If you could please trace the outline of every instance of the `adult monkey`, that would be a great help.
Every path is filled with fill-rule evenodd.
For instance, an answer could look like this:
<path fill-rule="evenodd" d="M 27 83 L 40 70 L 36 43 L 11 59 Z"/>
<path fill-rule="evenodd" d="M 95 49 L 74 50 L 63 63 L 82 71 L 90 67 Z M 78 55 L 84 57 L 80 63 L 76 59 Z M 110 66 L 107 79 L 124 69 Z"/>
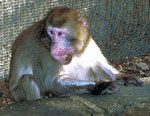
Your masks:
<path fill-rule="evenodd" d="M 12 48 L 12 54 L 10 68 L 10 79 L 9 83 L 12 96 L 18 101 L 23 100 L 28 100 L 39 99 L 45 95 L 48 91 L 52 95 L 62 95 L 84 93 L 91 92 L 94 94 L 99 94 L 103 90 L 104 93 L 112 93 L 119 89 L 115 85 L 116 80 L 124 80 L 125 84 L 126 83 L 134 82 L 132 83 L 136 85 L 141 85 L 140 81 L 128 74 L 123 74 L 116 70 L 113 66 L 109 65 L 106 59 L 101 52 L 99 48 L 91 37 L 88 32 L 86 19 L 79 13 L 75 10 L 63 7 L 58 7 L 53 9 L 52 9 L 48 15 L 45 19 L 34 24 L 32 26 L 21 33 L 14 42 Z"/>

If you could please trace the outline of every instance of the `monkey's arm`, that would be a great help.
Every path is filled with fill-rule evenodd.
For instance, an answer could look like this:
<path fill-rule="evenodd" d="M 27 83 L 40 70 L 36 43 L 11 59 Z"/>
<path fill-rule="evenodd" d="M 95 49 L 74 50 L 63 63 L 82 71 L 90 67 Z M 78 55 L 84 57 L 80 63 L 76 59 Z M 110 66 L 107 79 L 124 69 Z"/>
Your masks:
<path fill-rule="evenodd" d="M 52 90 L 55 89 L 55 90 L 58 95 L 61 94 L 66 94 L 64 95 L 71 94 L 76 94 L 85 93 L 89 93 L 89 88 L 93 87 L 97 84 L 95 82 L 89 81 L 75 80 L 70 78 L 66 78 L 62 79 L 59 77 L 57 78 L 55 78 L 52 83 Z"/>
<path fill-rule="evenodd" d="M 87 81 L 78 80 L 74 80 L 67 78 L 69 79 L 59 79 L 58 81 L 61 85 L 66 86 L 74 86 L 81 87 L 84 86 L 82 87 L 90 85 L 95 85 L 95 82 Z"/>
<path fill-rule="evenodd" d="M 120 89 L 119 88 L 115 83 L 116 82 L 98 82 L 86 81 L 78 80 L 74 80 L 67 78 L 63 79 L 60 79 L 56 81 L 58 82 L 54 83 L 55 84 L 57 83 L 58 85 L 57 86 L 55 85 L 55 90 L 59 89 L 58 90 L 60 93 L 60 91 L 65 93 L 62 94 L 66 93 L 65 94 L 65 95 L 72 94 L 90 93 L 95 94 L 93 95 L 104 94 L 111 94 L 116 92 Z"/>

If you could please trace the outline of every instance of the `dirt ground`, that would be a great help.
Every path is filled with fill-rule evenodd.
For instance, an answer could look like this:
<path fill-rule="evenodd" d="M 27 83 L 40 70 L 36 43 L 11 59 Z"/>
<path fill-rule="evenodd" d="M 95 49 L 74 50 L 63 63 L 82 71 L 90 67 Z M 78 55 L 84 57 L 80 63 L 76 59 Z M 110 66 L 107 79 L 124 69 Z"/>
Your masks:
<path fill-rule="evenodd" d="M 75 95 L 67 97 L 61 97 L 38 100 L 32 101 L 7 104 L 0 105 L 0 116 L 150 116 L 150 77 L 146 78 L 142 80 L 145 81 L 145 85 L 143 87 L 127 86 L 128 87 L 121 86 L 120 90 L 117 92 L 111 95 L 102 95 L 96 96 L 88 94 L 80 95 Z"/>

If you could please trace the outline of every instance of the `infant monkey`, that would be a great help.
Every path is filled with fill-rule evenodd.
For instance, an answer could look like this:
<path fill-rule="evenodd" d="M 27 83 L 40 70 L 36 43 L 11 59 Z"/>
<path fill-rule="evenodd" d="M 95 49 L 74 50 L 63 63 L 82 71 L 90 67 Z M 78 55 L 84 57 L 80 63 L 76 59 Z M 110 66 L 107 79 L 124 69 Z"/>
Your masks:
<path fill-rule="evenodd" d="M 50 11 L 45 19 L 37 22 L 27 29 L 22 32 L 13 43 L 12 48 L 12 54 L 10 66 L 9 85 L 11 93 L 15 100 L 18 101 L 38 99 L 42 98 L 46 93 L 50 93 L 53 96 L 74 94 L 87 93 L 97 94 L 104 93 L 111 93 L 116 92 L 118 89 L 115 82 L 119 81 L 123 81 L 124 84 L 132 83 L 135 85 L 141 85 L 141 82 L 136 78 L 129 74 L 125 74 L 121 73 L 108 63 L 108 62 L 102 53 L 100 49 L 90 35 L 88 31 L 88 26 L 86 18 L 81 14 L 77 11 L 69 8 L 63 7 L 56 7 Z"/>

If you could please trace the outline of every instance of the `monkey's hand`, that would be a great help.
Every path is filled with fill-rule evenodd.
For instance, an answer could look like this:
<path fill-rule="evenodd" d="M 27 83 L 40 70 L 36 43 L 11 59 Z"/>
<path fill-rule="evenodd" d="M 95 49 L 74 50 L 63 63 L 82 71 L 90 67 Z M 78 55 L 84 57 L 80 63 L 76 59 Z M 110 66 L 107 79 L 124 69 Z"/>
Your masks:
<path fill-rule="evenodd" d="M 121 73 L 117 75 L 116 83 L 122 85 L 128 86 L 129 85 L 141 86 L 145 85 L 144 84 L 140 79 L 136 77 L 131 74 L 127 74 Z"/>
<path fill-rule="evenodd" d="M 94 86 L 92 88 L 92 85 L 89 89 L 89 90 L 93 95 L 106 94 L 111 94 L 117 92 L 119 90 L 119 86 L 114 82 L 99 82 Z"/>
<path fill-rule="evenodd" d="M 95 95 L 102 94 L 111 94 L 117 92 L 119 89 L 119 85 L 126 85 L 124 86 L 132 85 L 139 86 L 143 86 L 144 84 L 141 80 L 136 77 L 132 76 L 134 75 L 121 73 L 118 75 L 117 76 L 117 77 L 115 81 L 105 82 L 96 82 L 96 85 L 95 86 L 91 86 L 89 89 L 90 92 Z"/>

